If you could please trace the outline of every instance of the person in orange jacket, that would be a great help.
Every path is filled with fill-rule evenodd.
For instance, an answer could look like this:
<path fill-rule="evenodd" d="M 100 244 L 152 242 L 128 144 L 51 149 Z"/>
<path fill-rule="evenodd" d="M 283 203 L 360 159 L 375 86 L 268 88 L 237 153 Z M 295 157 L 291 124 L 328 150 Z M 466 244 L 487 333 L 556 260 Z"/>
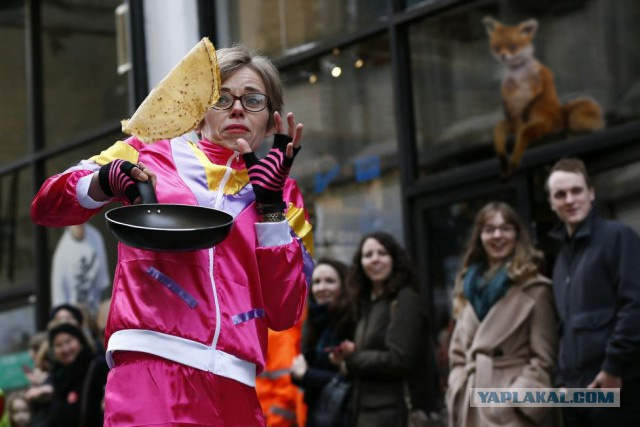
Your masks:
<path fill-rule="evenodd" d="M 266 427 L 286 427 L 305 426 L 306 412 L 299 407 L 302 401 L 300 388 L 291 383 L 290 370 L 293 360 L 300 351 L 303 320 L 306 316 L 305 314 L 302 319 L 290 329 L 278 332 L 268 329 L 268 346 L 265 369 L 256 379 L 256 390 L 266 421 Z"/>

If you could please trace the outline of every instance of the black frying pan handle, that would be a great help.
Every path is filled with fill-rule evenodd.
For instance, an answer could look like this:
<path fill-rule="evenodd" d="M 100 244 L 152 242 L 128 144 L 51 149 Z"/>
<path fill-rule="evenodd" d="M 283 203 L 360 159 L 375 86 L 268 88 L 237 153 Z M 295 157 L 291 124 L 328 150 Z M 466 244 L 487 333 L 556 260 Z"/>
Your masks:
<path fill-rule="evenodd" d="M 145 204 L 157 204 L 158 202 L 153 186 L 149 180 L 144 182 L 140 181 L 136 181 L 136 185 L 141 197 L 142 203 Z"/>

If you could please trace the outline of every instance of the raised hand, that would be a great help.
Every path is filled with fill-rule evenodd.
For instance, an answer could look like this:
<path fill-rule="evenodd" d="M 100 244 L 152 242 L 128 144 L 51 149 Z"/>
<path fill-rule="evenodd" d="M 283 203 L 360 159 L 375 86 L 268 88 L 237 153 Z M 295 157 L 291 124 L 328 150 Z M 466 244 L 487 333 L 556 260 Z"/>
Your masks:
<path fill-rule="evenodd" d="M 300 149 L 300 141 L 303 127 L 302 123 L 296 126 L 292 112 L 287 115 L 289 129 L 287 134 L 283 134 L 283 123 L 280 113 L 274 113 L 275 129 L 274 142 L 272 147 L 263 159 L 258 159 L 244 139 L 238 139 L 238 145 L 245 161 L 249 174 L 249 178 L 255 193 L 257 203 L 264 205 L 282 205 L 284 184 L 294 159 Z"/>
<path fill-rule="evenodd" d="M 155 187 L 156 177 L 144 164 L 140 163 L 136 165 L 128 161 L 117 159 L 102 166 L 98 173 L 98 180 L 101 190 L 108 196 L 127 200 L 132 203 L 138 203 L 140 194 L 135 184 L 136 181 L 145 181 L 150 180 Z"/>

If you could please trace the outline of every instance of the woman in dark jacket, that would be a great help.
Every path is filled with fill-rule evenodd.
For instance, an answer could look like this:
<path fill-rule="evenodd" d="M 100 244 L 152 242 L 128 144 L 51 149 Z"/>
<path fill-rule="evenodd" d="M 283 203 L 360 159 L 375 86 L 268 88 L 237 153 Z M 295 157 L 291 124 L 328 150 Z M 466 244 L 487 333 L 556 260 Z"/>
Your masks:
<path fill-rule="evenodd" d="M 423 370 L 425 363 L 425 344 L 429 339 L 428 330 L 417 287 L 416 275 L 407 254 L 391 235 L 381 232 L 375 232 L 364 236 L 353 259 L 353 264 L 347 277 L 347 287 L 352 307 L 356 314 L 357 322 L 354 341 L 345 341 L 329 356 L 351 379 L 353 384 L 351 405 L 353 424 L 358 427 L 381 426 L 406 426 L 409 412 L 405 399 L 406 393 L 415 401 L 425 397 L 407 393 L 407 377 Z"/>
<path fill-rule="evenodd" d="M 353 329 L 353 323 L 345 295 L 345 280 L 348 267 L 340 261 L 329 258 L 322 258 L 316 262 L 313 274 L 311 291 L 309 295 L 308 312 L 303 331 L 302 353 L 295 358 L 291 370 L 292 382 L 304 389 L 304 400 L 307 406 L 307 427 L 315 427 L 314 416 L 316 402 L 321 391 L 326 384 L 338 374 L 338 368 L 330 362 L 328 350 L 338 345 L 344 340 L 352 337 Z"/>
<path fill-rule="evenodd" d="M 95 354 L 82 330 L 73 324 L 63 323 L 52 327 L 49 331 L 49 342 L 55 360 L 51 374 L 54 392 L 49 413 L 52 427 L 84 427 L 101 426 L 103 422 L 102 402 L 108 369 L 106 363 Z"/>

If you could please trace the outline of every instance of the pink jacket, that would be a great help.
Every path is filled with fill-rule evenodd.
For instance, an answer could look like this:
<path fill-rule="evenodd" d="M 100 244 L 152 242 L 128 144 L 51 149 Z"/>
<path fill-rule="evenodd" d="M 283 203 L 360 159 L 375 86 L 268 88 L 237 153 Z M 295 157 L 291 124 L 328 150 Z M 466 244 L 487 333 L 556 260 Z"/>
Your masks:
<path fill-rule="evenodd" d="M 213 207 L 229 212 L 236 219 L 228 237 L 214 248 L 187 252 L 158 252 L 136 249 L 119 243 L 111 308 L 106 329 L 107 359 L 112 362 L 111 353 L 120 350 L 147 352 L 254 386 L 256 377 L 264 368 L 267 343 L 267 328 L 282 330 L 293 326 L 302 314 L 307 285 L 313 266 L 311 259 L 313 242 L 311 229 L 300 192 L 293 180 L 288 179 L 283 193 L 288 206 L 287 220 L 280 223 L 258 223 L 254 207 L 254 195 L 243 160 L 237 153 L 206 141 L 199 141 L 194 132 L 180 137 L 147 145 L 134 138 L 117 142 L 107 150 L 46 181 L 32 202 L 31 215 L 35 223 L 47 226 L 65 226 L 84 222 L 97 213 L 105 203 L 92 200 L 87 194 L 92 175 L 104 164 L 118 158 L 136 163 L 141 161 L 158 175 L 156 191 L 159 203 L 175 203 Z"/>

